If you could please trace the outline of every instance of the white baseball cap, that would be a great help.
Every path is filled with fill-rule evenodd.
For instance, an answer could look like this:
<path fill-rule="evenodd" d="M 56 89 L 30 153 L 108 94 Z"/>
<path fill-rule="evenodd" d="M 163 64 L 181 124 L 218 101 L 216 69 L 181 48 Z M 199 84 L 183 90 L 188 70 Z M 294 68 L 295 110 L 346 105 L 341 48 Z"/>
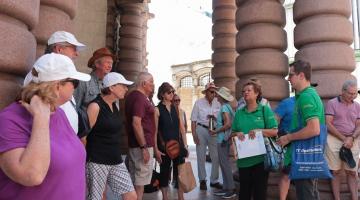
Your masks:
<path fill-rule="evenodd" d="M 107 74 L 106 74 L 104 78 L 103 79 L 103 85 L 105 88 L 117 84 L 131 85 L 134 83 L 131 81 L 126 80 L 124 76 L 119 73 L 115 72 L 111 72 Z"/>
<path fill-rule="evenodd" d="M 89 81 L 91 77 L 87 74 L 83 73 L 77 71 L 73 62 L 70 58 L 61 54 L 52 53 L 50 54 L 46 54 L 37 59 L 33 66 L 39 76 L 33 76 L 32 81 L 36 82 L 34 83 L 53 81 L 60 80 L 68 78 L 84 81 Z"/>
<path fill-rule="evenodd" d="M 83 44 L 78 41 L 73 34 L 70 33 L 65 31 L 58 31 L 54 33 L 53 33 L 48 40 L 48 45 L 54 44 L 62 42 L 66 42 L 71 44 L 75 46 L 76 46 L 77 50 L 80 51 L 84 49 L 86 45 Z"/>

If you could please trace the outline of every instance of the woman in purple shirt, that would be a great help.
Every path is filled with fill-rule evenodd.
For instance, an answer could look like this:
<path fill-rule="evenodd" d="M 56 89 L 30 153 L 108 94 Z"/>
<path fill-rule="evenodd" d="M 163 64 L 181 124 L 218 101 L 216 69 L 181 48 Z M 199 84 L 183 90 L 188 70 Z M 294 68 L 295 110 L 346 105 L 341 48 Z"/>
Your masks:
<path fill-rule="evenodd" d="M 71 59 L 63 55 L 53 53 L 42 56 L 35 62 L 32 72 L 33 78 L 31 83 L 23 88 L 19 97 L 19 101 L 13 103 L 0 112 L 0 200 L 25 199 L 80 200 L 85 199 L 85 151 L 65 115 L 59 106 L 70 100 L 73 92 L 80 80 L 87 81 L 91 78 L 88 74 L 77 72 Z"/>

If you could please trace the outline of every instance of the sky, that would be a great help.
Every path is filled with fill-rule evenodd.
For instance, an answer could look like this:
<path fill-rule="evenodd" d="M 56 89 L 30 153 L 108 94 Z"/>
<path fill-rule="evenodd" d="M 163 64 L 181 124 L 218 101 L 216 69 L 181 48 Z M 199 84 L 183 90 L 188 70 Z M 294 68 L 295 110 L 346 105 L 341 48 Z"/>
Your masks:
<path fill-rule="evenodd" d="M 211 15 L 212 9 L 211 0 L 151 0 L 149 7 L 150 12 L 154 14 L 154 18 L 148 21 L 147 45 L 148 59 L 148 66 L 149 72 L 153 74 L 155 82 L 155 89 L 157 90 L 161 83 L 166 81 L 172 84 L 171 65 L 182 64 L 200 60 L 210 59 L 212 52 L 211 46 L 212 38 L 211 29 L 212 31 L 212 24 Z"/>

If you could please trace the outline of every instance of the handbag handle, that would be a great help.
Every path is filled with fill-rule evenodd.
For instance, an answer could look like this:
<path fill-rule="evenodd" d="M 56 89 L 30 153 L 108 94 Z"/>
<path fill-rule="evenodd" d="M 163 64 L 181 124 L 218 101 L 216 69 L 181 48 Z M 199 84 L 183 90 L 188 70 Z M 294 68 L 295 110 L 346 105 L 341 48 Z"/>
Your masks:
<path fill-rule="evenodd" d="M 270 137 L 268 137 L 269 141 L 270 144 L 275 151 L 279 154 L 283 153 L 283 149 L 284 148 L 280 147 L 281 151 L 278 151 L 278 149 L 275 145 L 273 139 Z M 264 122 L 264 128 L 266 128 L 266 124 L 265 113 L 265 109 L 263 105 L 262 107 L 262 111 Z M 278 138 L 278 136 L 274 137 L 277 138 Z"/>
<path fill-rule="evenodd" d="M 276 151 L 276 153 L 281 154 L 284 152 L 284 149 L 280 146 L 279 145 L 275 146 L 275 144 L 273 143 L 275 143 L 272 138 L 268 138 L 269 140 L 269 142 L 272 147 L 272 149 Z M 278 151 L 279 147 L 281 150 L 282 151 Z"/>

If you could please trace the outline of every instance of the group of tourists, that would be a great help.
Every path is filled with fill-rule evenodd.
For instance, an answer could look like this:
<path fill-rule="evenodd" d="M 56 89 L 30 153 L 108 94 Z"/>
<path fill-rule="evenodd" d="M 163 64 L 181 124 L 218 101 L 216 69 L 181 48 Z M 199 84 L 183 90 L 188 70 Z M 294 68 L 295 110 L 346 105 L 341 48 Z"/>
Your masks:
<path fill-rule="evenodd" d="M 229 157 L 232 138 L 236 137 L 241 141 L 255 138 L 257 133 L 261 133 L 262 137 L 277 138 L 277 143 L 283 147 L 284 157 L 279 184 L 279 199 L 286 200 L 290 185 L 290 174 L 293 158 L 292 142 L 302 143 L 321 134 L 320 127 L 326 125 L 329 132 L 322 136 L 327 139 L 322 147 L 324 151 L 323 155 L 327 170 L 331 169 L 332 175 L 331 183 L 334 199 L 340 200 L 340 172 L 344 168 L 352 200 L 358 199 L 358 177 L 357 173 L 359 160 L 360 112 L 360 104 L 354 101 L 358 93 L 356 80 L 348 80 L 344 82 L 341 94 L 337 97 L 328 101 L 325 108 L 315 88 L 318 83 L 311 83 L 311 68 L 310 63 L 300 60 L 290 64 L 288 79 L 295 93 L 294 97 L 287 98 L 280 102 L 273 111 L 268 101 L 262 97 L 262 89 L 259 80 L 253 78 L 243 84 L 242 91 L 242 96 L 237 102 L 226 87 L 217 88 L 213 83 L 207 84 L 204 91 L 205 97 L 196 101 L 192 111 L 191 119 L 192 123 L 192 133 L 196 148 L 199 181 L 201 190 L 207 190 L 205 163 L 206 148 L 208 147 L 212 161 L 211 166 L 210 187 L 218 188 L 214 195 L 220 196 L 224 199 L 232 198 L 236 195 L 232 168 L 231 162 Z M 269 171 L 264 168 L 265 155 L 256 155 L 236 160 L 236 164 L 239 174 L 239 188 L 238 196 L 239 200 L 266 200 Z M 296 196 L 298 200 L 320 199 L 317 187 L 317 178 L 292 179 L 296 189 Z M 218 182 L 219 162 L 223 180 L 223 185 Z M 217 124 L 215 129 L 210 128 L 212 118 L 216 119 Z M 341 158 L 340 152 L 347 147 L 346 159 Z"/>
<path fill-rule="evenodd" d="M 149 72 L 140 72 L 135 82 L 129 81 L 121 74 L 113 71 L 112 67 L 116 57 L 106 48 L 97 49 L 89 59 L 88 66 L 93 71 L 89 74 L 78 72 L 73 61 L 85 46 L 70 33 L 63 31 L 59 31 L 50 36 L 44 55 L 38 58 L 26 78 L 16 101 L 0 111 L 0 199 L 66 199 L 70 200 L 89 199 L 99 200 L 104 198 L 105 191 L 110 191 L 116 197 L 126 200 L 143 199 L 144 186 L 150 184 L 156 161 L 160 165 L 159 186 L 164 200 L 169 199 L 168 189 L 172 171 L 179 200 L 184 200 L 183 188 L 178 185 L 178 166 L 184 162 L 189 153 L 186 137 L 187 126 L 185 113 L 180 107 L 180 99 L 172 85 L 166 82 L 162 83 L 157 91 L 158 104 L 154 105 L 152 98 L 154 94 L 154 78 Z M 278 137 L 277 143 L 283 147 L 285 152 L 285 167 L 282 168 L 279 189 L 280 200 L 286 199 L 290 183 L 289 175 L 293 159 L 292 143 L 299 143 L 319 135 L 321 125 L 327 125 L 328 135 L 325 150 L 325 157 L 333 176 L 331 182 L 334 198 L 340 200 L 340 170 L 345 169 L 347 180 L 353 200 L 357 199 L 360 122 L 360 105 L 354 101 L 358 94 L 356 81 L 350 79 L 344 83 L 341 95 L 327 102 L 325 109 L 319 96 L 311 83 L 311 67 L 309 63 L 300 60 L 291 64 L 288 79 L 296 95 L 284 100 L 272 111 L 269 103 L 262 95 L 262 87 L 258 79 L 249 79 L 242 87 L 242 97 L 238 102 L 227 87 L 216 87 L 214 83 L 208 83 L 202 92 L 204 96 L 195 102 L 191 115 L 191 130 L 196 149 L 197 166 L 200 190 L 207 190 L 207 176 L 205 167 L 206 153 L 208 147 L 212 163 L 209 185 L 216 189 L 213 194 L 225 199 L 233 198 L 238 194 L 240 200 L 266 200 L 269 171 L 264 168 L 265 155 L 258 155 L 237 159 L 236 164 L 239 174 L 240 188 L 236 188 L 233 177 L 232 164 L 230 157 L 233 137 L 241 142 L 259 137 Z M 319 199 L 316 178 L 293 180 L 296 190 L 297 200 Z M 170 153 L 166 145 L 175 140 L 181 150 L 175 157 Z M 338 153 L 344 148 L 351 153 L 345 156 L 345 161 Z M 128 147 L 127 165 L 121 150 Z M 121 139 L 125 130 L 127 134 L 127 147 Z M 219 166 L 221 170 L 223 183 L 219 179 Z M 123 104 L 118 102 L 124 98 Z"/>

